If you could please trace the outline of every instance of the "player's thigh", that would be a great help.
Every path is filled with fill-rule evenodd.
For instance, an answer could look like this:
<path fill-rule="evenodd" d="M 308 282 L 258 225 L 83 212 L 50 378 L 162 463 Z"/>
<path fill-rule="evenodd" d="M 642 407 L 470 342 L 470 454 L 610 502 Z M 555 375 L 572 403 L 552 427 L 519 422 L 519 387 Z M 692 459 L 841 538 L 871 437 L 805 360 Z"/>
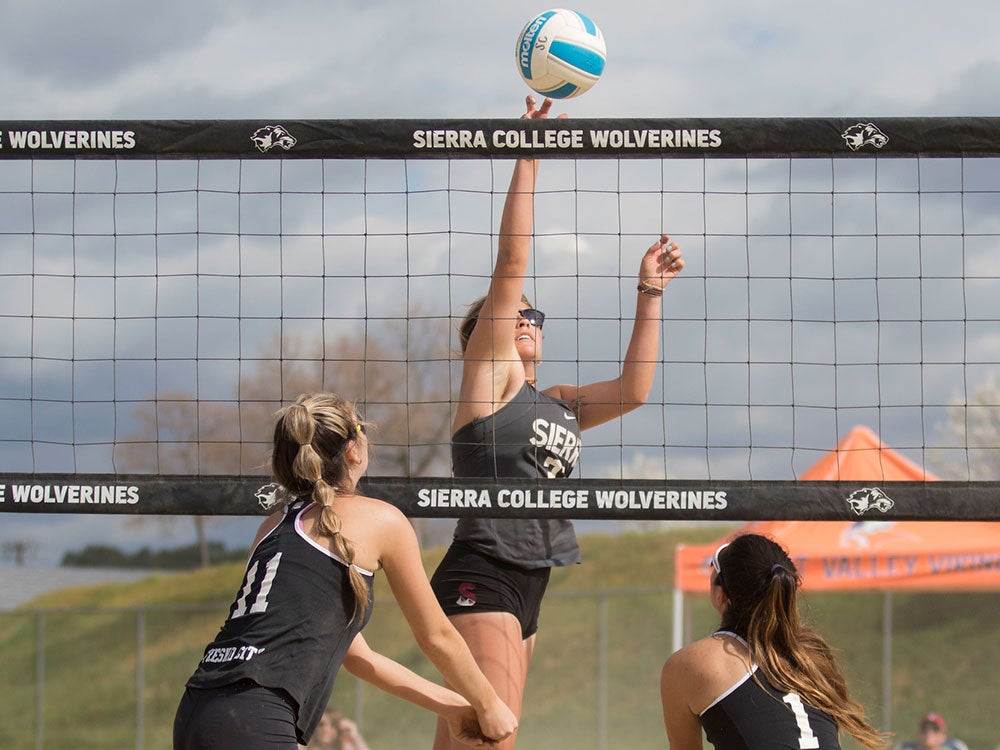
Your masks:
<path fill-rule="evenodd" d="M 500 697 L 517 716 L 521 716 L 522 698 L 528 666 L 534 643 L 534 636 L 523 640 L 520 620 L 512 614 L 505 612 L 483 612 L 451 616 L 451 620 L 466 641 L 477 663 Z M 439 717 L 433 746 L 434 750 L 461 750 L 468 747 L 452 737 L 446 723 Z M 514 750 L 516 734 L 495 745 L 495 750 Z"/>
<path fill-rule="evenodd" d="M 522 636 L 522 627 L 517 617 L 507 612 L 483 612 L 451 616 L 451 620 L 469 647 L 477 663 L 501 698 L 515 713 L 520 714 L 521 701 L 530 653 Z"/>

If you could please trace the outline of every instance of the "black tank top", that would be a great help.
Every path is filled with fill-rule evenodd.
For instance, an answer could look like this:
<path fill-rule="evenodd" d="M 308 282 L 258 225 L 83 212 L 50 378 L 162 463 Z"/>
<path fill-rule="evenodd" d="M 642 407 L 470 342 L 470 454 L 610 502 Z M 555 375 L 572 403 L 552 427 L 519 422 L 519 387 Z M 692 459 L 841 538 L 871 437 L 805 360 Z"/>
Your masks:
<path fill-rule="evenodd" d="M 477 419 L 460 428 L 452 437 L 453 472 L 456 477 L 479 477 L 490 478 L 519 477 L 563 478 L 570 475 L 578 461 L 581 445 L 580 429 L 574 413 L 565 402 L 541 393 L 526 382 L 513 399 L 491 415 Z M 563 519 L 508 519 L 464 518 L 459 520 L 455 535 L 456 539 L 468 543 L 485 554 L 527 568 L 562 566 L 580 562 L 580 553 L 572 523 Z"/>
<path fill-rule="evenodd" d="M 330 698 L 336 674 L 352 641 L 370 618 L 373 598 L 372 573 L 360 569 L 368 582 L 368 606 L 365 616 L 351 621 L 354 611 L 354 596 L 350 585 L 347 564 L 316 543 L 301 528 L 301 515 L 313 503 L 298 499 L 286 509 L 284 518 L 252 551 L 237 599 L 232 603 L 228 617 L 213 642 L 208 645 L 199 666 L 186 685 L 195 688 L 221 687 L 248 678 L 260 685 L 285 691 L 298 705 L 296 726 L 300 742 L 307 743 Z"/>
<path fill-rule="evenodd" d="M 714 701 L 699 717 L 707 738 L 716 750 L 798 750 L 811 747 L 816 750 L 840 750 L 838 729 L 831 716 L 807 704 L 796 693 L 785 693 L 773 686 L 755 665 L 752 671 Z M 745 643 L 742 638 L 728 631 L 718 631 L 723 634 Z"/>

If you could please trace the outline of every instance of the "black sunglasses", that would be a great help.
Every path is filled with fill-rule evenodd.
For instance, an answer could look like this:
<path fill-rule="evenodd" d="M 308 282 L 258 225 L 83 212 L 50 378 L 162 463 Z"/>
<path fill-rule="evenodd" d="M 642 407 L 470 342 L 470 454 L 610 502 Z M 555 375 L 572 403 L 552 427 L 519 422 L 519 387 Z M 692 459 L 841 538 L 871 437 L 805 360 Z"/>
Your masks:
<path fill-rule="evenodd" d="M 540 328 L 542 327 L 545 319 L 545 314 L 539 310 L 532 308 L 526 308 L 518 311 L 519 315 L 525 319 L 530 325 Z"/>

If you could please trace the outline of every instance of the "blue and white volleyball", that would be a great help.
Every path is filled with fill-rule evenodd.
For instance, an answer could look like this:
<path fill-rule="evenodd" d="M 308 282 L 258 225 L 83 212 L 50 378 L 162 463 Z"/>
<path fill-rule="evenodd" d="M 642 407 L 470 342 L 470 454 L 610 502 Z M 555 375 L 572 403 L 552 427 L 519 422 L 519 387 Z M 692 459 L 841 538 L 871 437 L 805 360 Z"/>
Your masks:
<path fill-rule="evenodd" d="M 606 48 L 604 38 L 600 30 L 590 18 L 578 12 L 562 9 L 553 9 L 541 13 L 528 22 L 518 37 L 516 49 L 516 61 L 520 74 L 527 85 L 543 96 L 559 99 L 575 97 L 589 90 L 601 78 L 606 62 Z"/>

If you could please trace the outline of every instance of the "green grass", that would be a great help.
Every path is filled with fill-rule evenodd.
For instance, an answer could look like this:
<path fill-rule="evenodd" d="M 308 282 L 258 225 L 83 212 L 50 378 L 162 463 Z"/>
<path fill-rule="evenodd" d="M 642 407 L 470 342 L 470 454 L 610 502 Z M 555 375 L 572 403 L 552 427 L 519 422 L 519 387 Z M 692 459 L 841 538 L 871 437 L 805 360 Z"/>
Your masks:
<path fill-rule="evenodd" d="M 50 594 L 0 618 L 0 748 L 34 748 L 38 687 L 38 638 L 44 638 L 44 747 L 105 750 L 136 747 L 137 624 L 142 620 L 144 749 L 169 750 L 172 717 L 185 682 L 221 622 L 242 574 L 241 564 L 227 564 L 196 572 L 155 576 L 139 582 L 72 589 Z M 704 542 L 722 535 L 719 527 L 695 527 L 667 532 L 583 536 L 585 564 L 555 571 L 542 615 L 538 645 L 527 690 L 518 750 L 598 749 L 599 706 L 607 698 L 607 748 L 666 748 L 658 697 L 659 668 L 670 650 L 672 603 L 668 590 L 672 582 L 674 544 Z M 1000 621 L 1000 597 L 993 593 L 943 594 L 898 594 L 893 594 L 892 722 L 905 738 L 911 736 L 920 715 L 932 709 L 943 714 L 956 734 L 976 750 L 996 747 L 994 707 L 1000 691 L 1000 654 L 995 646 L 996 622 Z M 876 724 L 882 720 L 882 593 L 811 595 L 804 602 L 810 618 L 841 655 L 852 689 Z M 435 717 L 356 681 L 346 671 L 337 680 L 333 702 L 353 715 L 360 695 L 365 736 L 374 749 L 429 747 Z M 415 645 L 380 576 L 377 588 L 378 605 L 365 637 L 375 647 L 430 678 L 435 674 Z M 697 636 L 712 631 L 717 621 L 705 597 L 689 597 L 689 623 Z M 598 637 L 602 617 L 607 622 L 607 683 L 601 695 Z M 444 549 L 433 549 L 424 556 L 430 571 Z M 209 611 L 192 609 L 209 602 Z"/>

